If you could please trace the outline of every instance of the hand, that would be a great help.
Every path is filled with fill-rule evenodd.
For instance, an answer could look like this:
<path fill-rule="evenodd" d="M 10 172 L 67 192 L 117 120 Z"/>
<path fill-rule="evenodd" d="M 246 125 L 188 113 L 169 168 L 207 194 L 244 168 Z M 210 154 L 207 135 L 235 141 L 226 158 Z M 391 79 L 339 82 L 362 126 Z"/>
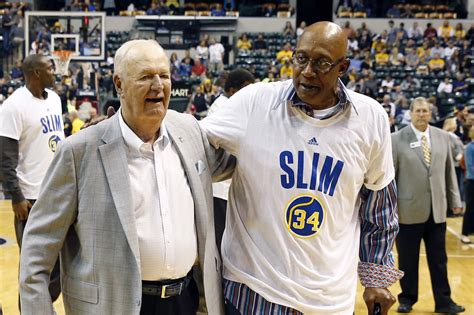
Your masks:
<path fill-rule="evenodd" d="M 454 207 L 456 208 L 452 208 L 452 212 L 455 214 L 461 214 L 463 209 L 464 208 L 458 207 Z"/>
<path fill-rule="evenodd" d="M 111 106 L 110 105 L 107 109 L 107 116 L 104 115 L 100 115 L 93 119 L 88 123 L 84 124 L 81 128 L 82 129 L 98 124 L 98 123 L 111 117 L 115 114 L 115 109 Z"/>
<path fill-rule="evenodd" d="M 391 307 L 396 301 L 395 297 L 393 296 L 387 288 L 365 288 L 363 295 L 363 298 L 367 306 L 368 312 L 369 315 L 373 315 L 374 311 L 374 307 L 376 303 L 380 304 L 381 310 L 381 315 L 387 315 L 388 311 Z"/>
<path fill-rule="evenodd" d="M 12 208 L 15 215 L 18 220 L 25 220 L 28 218 L 29 210 L 30 209 L 32 208 L 32 204 L 27 200 L 24 200 L 18 203 L 12 204 Z"/>

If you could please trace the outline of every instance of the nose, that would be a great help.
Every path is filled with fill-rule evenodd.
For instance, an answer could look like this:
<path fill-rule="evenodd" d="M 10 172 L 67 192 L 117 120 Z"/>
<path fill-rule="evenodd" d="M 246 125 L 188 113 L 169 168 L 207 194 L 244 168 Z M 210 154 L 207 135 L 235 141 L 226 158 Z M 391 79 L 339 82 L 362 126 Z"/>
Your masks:
<path fill-rule="evenodd" d="M 151 86 L 152 89 L 157 90 L 162 90 L 163 88 L 163 84 L 161 79 L 159 75 L 155 75 L 153 78 Z"/>
<path fill-rule="evenodd" d="M 303 67 L 301 74 L 302 72 L 303 76 L 308 77 L 315 76 L 315 71 L 313 69 L 312 61 L 309 61 L 304 68 Z"/>

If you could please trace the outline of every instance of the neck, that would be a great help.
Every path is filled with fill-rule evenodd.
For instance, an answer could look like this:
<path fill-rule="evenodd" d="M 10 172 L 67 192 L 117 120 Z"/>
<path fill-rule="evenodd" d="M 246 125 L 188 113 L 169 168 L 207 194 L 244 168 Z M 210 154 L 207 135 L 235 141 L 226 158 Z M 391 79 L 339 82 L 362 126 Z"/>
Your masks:
<path fill-rule="evenodd" d="M 30 91 L 35 98 L 41 99 L 45 99 L 44 95 L 45 93 L 44 89 L 33 84 L 27 82 L 26 84 L 26 88 Z"/>
<path fill-rule="evenodd" d="M 161 120 L 157 126 L 156 122 L 152 123 L 144 122 L 137 123 L 129 122 L 133 120 L 131 120 L 126 118 L 126 116 L 122 111 L 122 114 L 124 121 L 129 127 L 143 142 L 153 144 L 156 139 L 157 139 L 159 131 L 161 124 Z"/>
<path fill-rule="evenodd" d="M 427 131 L 428 127 L 428 125 L 423 125 L 425 126 L 415 126 L 415 127 L 418 131 L 423 132 Z"/>

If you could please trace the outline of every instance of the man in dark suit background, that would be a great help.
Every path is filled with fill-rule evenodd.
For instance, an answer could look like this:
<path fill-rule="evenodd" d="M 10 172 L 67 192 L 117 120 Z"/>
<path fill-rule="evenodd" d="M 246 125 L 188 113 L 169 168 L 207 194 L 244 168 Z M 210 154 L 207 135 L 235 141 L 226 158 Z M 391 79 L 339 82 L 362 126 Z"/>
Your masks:
<path fill-rule="evenodd" d="M 435 312 L 440 313 L 456 314 L 465 311 L 464 307 L 456 304 L 451 298 L 451 293 L 447 273 L 446 234 L 446 211 L 448 204 L 454 213 L 461 213 L 462 207 L 453 162 L 451 155 L 449 134 L 441 129 L 428 125 L 432 115 L 429 102 L 425 98 L 419 97 L 414 100 L 410 107 L 412 121 L 411 125 L 392 135 L 392 143 L 393 155 L 398 191 L 398 205 L 400 230 L 396 243 L 399 256 L 399 269 L 405 272 L 405 276 L 400 281 L 402 292 L 398 297 L 400 305 L 397 311 L 401 313 L 409 313 L 418 298 L 418 272 L 420 245 L 422 238 L 425 244 L 435 303 Z"/>

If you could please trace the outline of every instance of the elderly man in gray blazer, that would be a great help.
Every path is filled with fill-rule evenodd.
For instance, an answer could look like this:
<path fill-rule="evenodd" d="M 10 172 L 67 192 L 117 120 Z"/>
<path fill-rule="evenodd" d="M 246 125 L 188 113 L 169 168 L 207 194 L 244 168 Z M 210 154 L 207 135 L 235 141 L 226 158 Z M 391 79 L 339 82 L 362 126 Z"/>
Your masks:
<path fill-rule="evenodd" d="M 21 256 L 20 287 L 22 314 L 53 314 L 52 302 L 48 292 L 48 279 L 56 258 L 60 254 L 63 297 L 66 314 L 144 314 L 187 315 L 196 314 L 199 302 L 198 283 L 202 283 L 206 311 L 210 314 L 223 314 L 221 264 L 215 242 L 212 200 L 211 175 L 219 170 L 218 158 L 192 116 L 167 110 L 171 92 L 171 78 L 168 58 L 156 41 L 137 40 L 124 43 L 115 55 L 114 81 L 121 103 L 121 109 L 114 117 L 82 131 L 62 142 L 43 183 L 40 195 L 32 210 L 25 232 Z"/>
<path fill-rule="evenodd" d="M 452 314 L 463 312 L 465 308 L 453 302 L 447 274 L 447 258 L 445 242 L 446 234 L 446 210 L 448 206 L 456 213 L 461 212 L 461 204 L 450 146 L 450 134 L 440 129 L 428 125 L 431 118 L 430 102 L 421 97 L 415 99 L 410 106 L 412 124 L 392 135 L 392 145 L 398 191 L 399 225 L 400 229 L 396 242 L 399 258 L 399 269 L 405 272 L 405 276 L 400 280 L 402 291 L 398 296 L 400 304 L 397 311 L 401 313 L 407 313 L 411 311 L 418 298 L 418 269 L 421 239 L 424 240 L 434 296 L 436 312 Z"/>

